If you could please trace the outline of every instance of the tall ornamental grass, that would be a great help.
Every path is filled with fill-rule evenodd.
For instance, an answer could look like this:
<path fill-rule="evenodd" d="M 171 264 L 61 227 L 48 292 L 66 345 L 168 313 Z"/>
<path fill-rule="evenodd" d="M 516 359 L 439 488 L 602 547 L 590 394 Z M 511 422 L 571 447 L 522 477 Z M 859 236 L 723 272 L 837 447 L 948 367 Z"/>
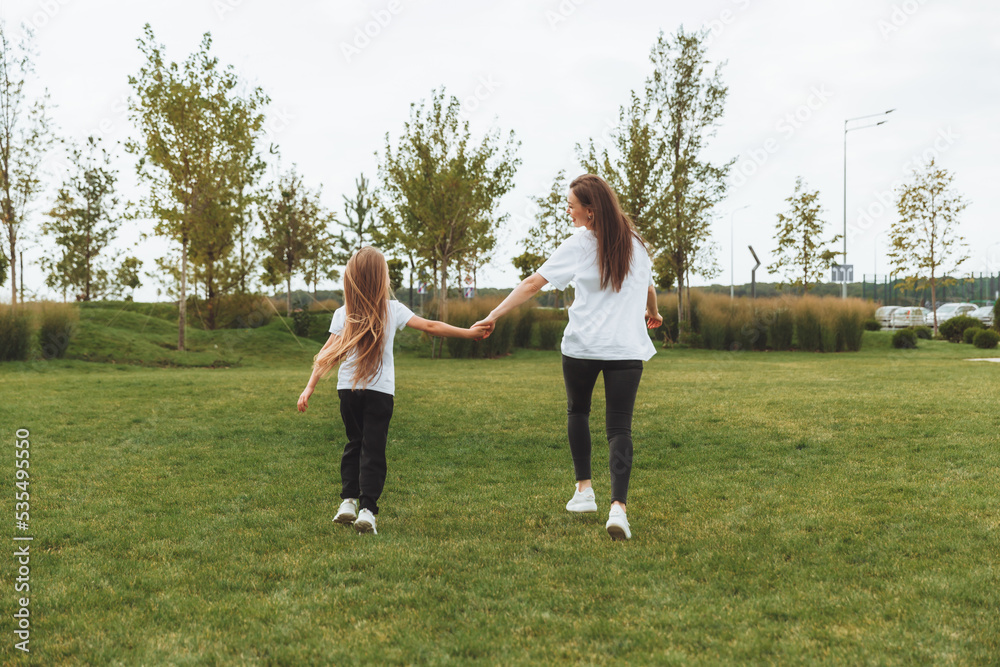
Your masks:
<path fill-rule="evenodd" d="M 658 296 L 658 306 L 664 319 L 663 329 L 668 341 L 718 350 L 792 350 L 832 352 L 860 350 L 865 321 L 874 313 L 874 306 L 869 302 L 858 299 L 841 299 L 836 297 L 786 296 L 753 300 L 748 298 L 730 299 L 728 295 L 692 291 L 691 329 L 683 332 L 677 322 L 676 295 L 668 294 Z M 650 332 L 653 337 L 662 340 L 664 335 Z"/>
<path fill-rule="evenodd" d="M 63 358 L 75 333 L 79 315 L 77 308 L 72 304 L 53 302 L 40 302 L 35 304 L 31 304 L 35 319 L 38 324 L 38 340 L 42 355 L 46 359 Z"/>
<path fill-rule="evenodd" d="M 21 308 L 4 305 L 0 305 L 0 361 L 22 361 L 27 359 L 30 348 L 31 336 L 31 316 Z"/>

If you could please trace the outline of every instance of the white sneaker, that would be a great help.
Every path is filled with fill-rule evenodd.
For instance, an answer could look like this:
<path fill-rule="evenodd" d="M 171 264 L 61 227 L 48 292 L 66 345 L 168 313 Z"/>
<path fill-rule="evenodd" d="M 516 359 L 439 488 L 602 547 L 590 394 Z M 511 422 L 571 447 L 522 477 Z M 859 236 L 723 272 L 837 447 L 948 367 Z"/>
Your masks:
<path fill-rule="evenodd" d="M 340 524 L 351 524 L 357 519 L 358 503 L 358 499 L 350 498 L 343 500 L 333 520 L 333 522 Z"/>
<path fill-rule="evenodd" d="M 627 540 L 631 538 L 631 534 L 628 521 L 625 512 L 620 505 L 613 505 L 609 513 L 609 517 L 605 527 L 613 540 Z"/>
<path fill-rule="evenodd" d="M 574 494 L 570 501 L 566 504 L 566 510 L 571 512 L 580 513 L 597 511 L 596 497 L 592 487 L 589 487 L 583 491 L 574 490 Z"/>
<path fill-rule="evenodd" d="M 371 533 L 377 535 L 376 524 L 376 517 L 367 509 L 361 509 L 355 522 L 354 523 L 355 530 L 360 534 Z"/>

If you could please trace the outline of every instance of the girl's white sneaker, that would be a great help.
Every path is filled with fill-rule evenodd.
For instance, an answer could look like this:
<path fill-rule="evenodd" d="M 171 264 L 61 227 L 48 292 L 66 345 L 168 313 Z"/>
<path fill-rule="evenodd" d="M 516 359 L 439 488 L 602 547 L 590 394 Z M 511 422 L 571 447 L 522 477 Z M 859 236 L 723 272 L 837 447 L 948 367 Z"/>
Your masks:
<path fill-rule="evenodd" d="M 566 506 L 567 511 L 578 513 L 593 512 L 597 511 L 596 497 L 592 487 L 589 487 L 583 491 L 574 490 L 574 494 Z"/>
<path fill-rule="evenodd" d="M 613 505 L 609 513 L 609 517 L 605 527 L 613 540 L 627 540 L 631 538 L 631 534 L 629 524 L 624 510 L 618 505 Z"/>
<path fill-rule="evenodd" d="M 355 530 L 360 534 L 371 533 L 377 535 L 376 524 L 376 518 L 371 511 L 365 508 L 366 509 L 361 509 L 355 522 L 354 523 Z"/>
<path fill-rule="evenodd" d="M 339 508 L 337 513 L 332 521 L 339 524 L 351 524 L 357 519 L 358 505 L 358 499 L 348 498 L 350 499 L 344 499 Z"/>

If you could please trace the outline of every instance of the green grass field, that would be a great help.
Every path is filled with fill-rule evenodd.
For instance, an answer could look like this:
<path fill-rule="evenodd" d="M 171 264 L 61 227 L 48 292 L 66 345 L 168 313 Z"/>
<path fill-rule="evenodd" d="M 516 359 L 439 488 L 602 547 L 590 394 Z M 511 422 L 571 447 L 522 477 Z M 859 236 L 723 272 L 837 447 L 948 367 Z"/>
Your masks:
<path fill-rule="evenodd" d="M 0 364 L 0 415 L 8 448 L 7 516 L 13 517 L 13 433 L 18 427 L 31 430 L 31 657 L 13 650 L 14 560 L 6 560 L 4 664 L 257 664 L 276 665 L 585 663 L 590 664 L 997 664 L 1000 649 L 999 364 L 961 360 L 999 354 L 966 346 L 923 340 L 915 351 L 891 350 L 886 333 L 868 334 L 859 354 L 745 353 L 663 350 L 646 366 L 633 424 L 636 453 L 629 508 L 634 540 L 613 544 L 604 529 L 608 491 L 601 382 L 594 405 L 595 483 L 601 513 L 574 517 L 563 510 L 573 485 L 558 352 L 521 351 L 500 360 L 431 360 L 409 352 L 397 357 L 397 393 L 378 536 L 361 536 L 330 521 L 339 502 L 339 458 L 343 439 L 333 382 L 321 384 L 304 416 L 294 410 L 318 342 L 294 340 L 275 323 L 252 333 L 196 332 L 199 366 L 240 360 L 230 368 L 161 368 L 74 360 Z M 96 330 L 75 343 L 76 354 L 107 354 L 151 343 L 144 334 L 95 343 Z M 170 326 L 152 334 L 170 341 Z"/>

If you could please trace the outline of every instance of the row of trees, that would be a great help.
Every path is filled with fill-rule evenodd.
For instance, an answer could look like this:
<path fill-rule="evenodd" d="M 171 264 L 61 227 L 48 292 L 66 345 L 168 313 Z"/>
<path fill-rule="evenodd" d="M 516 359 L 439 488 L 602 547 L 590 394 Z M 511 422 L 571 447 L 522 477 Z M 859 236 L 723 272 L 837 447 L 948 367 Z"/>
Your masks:
<path fill-rule="evenodd" d="M 966 240 L 957 232 L 959 215 L 969 204 L 953 187 L 954 176 L 931 160 L 928 164 L 914 169 L 910 179 L 896 192 L 896 206 L 898 217 L 891 225 L 889 231 L 891 272 L 904 278 L 898 285 L 899 289 L 931 288 L 931 302 L 936 303 L 937 287 L 942 284 L 953 284 L 955 279 L 942 277 L 957 272 L 961 264 L 969 258 Z M 810 191 L 801 177 L 796 180 L 795 193 L 786 200 L 790 208 L 777 215 L 775 260 L 767 269 L 773 273 L 784 273 L 786 284 L 805 293 L 820 280 L 823 272 L 833 264 L 838 254 L 834 246 L 844 238 L 839 234 L 824 242 L 826 224 L 823 220 L 818 191 Z"/>
<path fill-rule="evenodd" d="M 284 286 L 290 312 L 292 278 L 299 277 L 316 290 L 319 280 L 335 280 L 353 250 L 375 242 L 389 252 L 394 284 L 428 278 L 437 286 L 439 317 L 446 317 L 449 278 L 472 275 L 493 258 L 498 231 L 507 218 L 497 212 L 498 202 L 510 190 L 520 162 L 515 134 L 492 129 L 476 141 L 461 116 L 459 101 L 442 89 L 432 91 L 430 99 L 411 105 L 409 117 L 395 143 L 387 132 L 379 157 L 377 185 L 360 175 L 353 196 L 344 198 L 344 220 L 322 205 L 319 188 L 310 188 L 294 166 L 265 180 L 276 145 L 263 145 L 267 96 L 213 56 L 210 34 L 184 62 L 170 62 L 148 24 L 138 42 L 144 64 L 129 80 L 128 114 L 136 133 L 124 146 L 136 161 L 136 174 L 144 188 L 141 200 L 124 206 L 116 192 L 118 178 L 108 153 L 94 138 L 70 154 L 70 168 L 41 229 L 60 250 L 42 260 L 49 287 L 89 300 L 140 286 L 140 262 L 133 257 L 109 256 L 108 249 L 125 219 L 153 220 L 151 233 L 171 241 L 174 251 L 157 261 L 157 270 L 145 274 L 165 280 L 180 305 L 178 347 L 183 350 L 189 280 L 202 287 L 204 325 L 215 328 L 218 301 L 227 294 L 249 294 L 257 285 Z M 660 288 L 678 287 L 678 321 L 690 320 L 689 289 L 692 275 L 711 277 L 717 272 L 710 237 L 714 209 L 725 196 L 727 173 L 733 161 L 713 165 L 703 154 L 722 116 L 727 95 L 720 66 L 708 67 L 704 34 L 679 31 L 671 36 L 660 34 L 650 53 L 652 71 L 641 91 L 633 91 L 613 133 L 575 147 L 583 170 L 605 177 L 651 247 Z M 47 94 L 29 101 L 25 85 L 33 71 L 27 45 L 11 46 L 0 24 L 0 205 L 7 239 L 0 262 L 0 282 L 10 274 L 14 304 L 17 248 L 28 209 L 42 189 L 38 166 L 53 140 Z M 791 282 L 807 289 L 835 253 L 818 240 L 823 232 L 817 193 L 810 193 L 800 179 L 788 213 L 779 215 L 775 270 L 795 270 Z M 559 171 L 548 194 L 534 198 L 535 221 L 514 264 L 524 275 L 531 274 L 571 231 L 564 212 L 568 179 Z M 910 197 L 905 218 L 913 221 L 922 205 Z M 899 240 L 899 254 L 916 252 L 909 241 Z"/>
<path fill-rule="evenodd" d="M 316 290 L 319 280 L 335 280 L 352 252 L 365 243 L 377 243 L 394 255 L 389 268 L 398 286 L 407 267 L 411 278 L 430 275 L 439 288 L 441 317 L 446 316 L 449 275 L 476 270 L 491 259 L 498 227 L 505 219 L 496 212 L 497 202 L 511 187 L 519 161 L 513 132 L 503 138 L 497 129 L 474 142 L 467 122 L 460 120 L 460 103 L 442 89 L 433 91 L 430 101 L 411 106 L 410 118 L 395 146 L 388 135 L 379 162 L 379 187 L 360 175 L 354 197 L 344 197 L 344 220 L 322 206 L 319 188 L 310 188 L 294 167 L 264 183 L 269 157 L 278 153 L 276 145 L 263 146 L 267 94 L 241 80 L 231 66 L 224 66 L 213 56 L 211 35 L 206 34 L 197 50 L 182 62 L 170 62 L 148 24 L 138 42 L 144 64 L 129 80 L 128 116 L 136 131 L 124 147 L 134 158 L 144 196 L 126 206 L 115 193 L 119 175 L 111 168 L 111 157 L 95 138 L 70 152 L 69 170 L 40 229 L 60 250 L 41 261 L 50 287 L 89 301 L 140 285 L 140 261 L 108 253 L 125 219 L 152 220 L 151 234 L 170 240 L 174 249 L 147 275 L 160 277 L 180 303 L 178 347 L 183 350 L 190 281 L 200 285 L 204 299 L 203 323 L 214 329 L 216 306 L 225 294 L 250 292 L 256 283 L 268 286 L 284 285 L 290 310 L 292 277 L 302 278 Z M 13 48 L 0 24 L 0 84 L 0 172 L 6 246 L 0 266 L 0 280 L 10 277 L 12 303 L 18 303 L 14 262 L 29 207 L 41 190 L 40 165 L 54 139 L 45 96 L 29 101 L 25 85 L 32 73 L 29 44 Z"/>

